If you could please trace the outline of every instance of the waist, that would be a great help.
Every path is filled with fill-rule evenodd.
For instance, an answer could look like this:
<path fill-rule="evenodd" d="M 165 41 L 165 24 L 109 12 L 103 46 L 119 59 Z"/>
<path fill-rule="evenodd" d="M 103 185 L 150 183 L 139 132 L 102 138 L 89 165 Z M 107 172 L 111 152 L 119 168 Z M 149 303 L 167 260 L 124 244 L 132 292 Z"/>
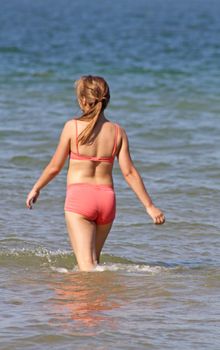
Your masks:
<path fill-rule="evenodd" d="M 69 164 L 67 175 L 67 184 L 76 183 L 87 183 L 92 184 L 111 185 L 113 184 L 112 169 L 112 165 L 108 163 L 102 163 L 97 165 L 97 163 L 92 162 L 70 161 Z"/>
<path fill-rule="evenodd" d="M 97 189 L 104 190 L 114 190 L 114 188 L 113 184 L 97 184 L 81 182 L 76 182 L 78 183 L 71 183 L 67 184 L 67 189 L 69 189 L 71 187 L 88 187 L 93 188 L 99 190 Z"/>

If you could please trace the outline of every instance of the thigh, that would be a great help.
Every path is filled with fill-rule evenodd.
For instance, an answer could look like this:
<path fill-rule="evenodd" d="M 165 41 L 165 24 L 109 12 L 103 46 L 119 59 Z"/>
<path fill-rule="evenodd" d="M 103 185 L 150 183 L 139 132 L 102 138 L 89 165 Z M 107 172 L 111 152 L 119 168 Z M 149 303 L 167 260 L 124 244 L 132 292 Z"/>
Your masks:
<path fill-rule="evenodd" d="M 97 225 L 96 230 L 96 255 L 98 263 L 99 263 L 100 258 L 100 254 L 104 245 L 105 242 L 111 229 L 112 225 L 113 222 L 112 222 L 105 225 Z"/>
<path fill-rule="evenodd" d="M 84 217 L 82 215 L 66 211 L 65 210 L 65 215 L 67 227 L 72 247 L 76 256 L 77 261 L 80 269 L 83 270 L 90 270 L 95 267 L 96 263 L 96 250 L 95 246 L 96 236 L 96 225 L 94 222 L 90 221 Z"/>

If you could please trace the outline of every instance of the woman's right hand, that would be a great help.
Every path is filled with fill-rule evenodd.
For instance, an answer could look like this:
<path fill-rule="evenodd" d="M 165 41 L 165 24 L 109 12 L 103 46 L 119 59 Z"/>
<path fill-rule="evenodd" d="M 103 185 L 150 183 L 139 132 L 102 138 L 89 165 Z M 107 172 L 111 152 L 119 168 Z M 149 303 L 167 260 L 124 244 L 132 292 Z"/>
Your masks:
<path fill-rule="evenodd" d="M 33 202 L 34 203 L 36 202 L 38 197 L 40 193 L 40 191 L 33 189 L 32 189 L 28 195 L 26 200 L 26 204 L 27 208 L 32 209 Z"/>
<path fill-rule="evenodd" d="M 152 203 L 150 206 L 146 208 L 146 210 L 150 217 L 153 219 L 154 223 L 160 225 L 160 224 L 164 224 L 165 220 L 165 217 L 162 211 L 154 206 Z"/>

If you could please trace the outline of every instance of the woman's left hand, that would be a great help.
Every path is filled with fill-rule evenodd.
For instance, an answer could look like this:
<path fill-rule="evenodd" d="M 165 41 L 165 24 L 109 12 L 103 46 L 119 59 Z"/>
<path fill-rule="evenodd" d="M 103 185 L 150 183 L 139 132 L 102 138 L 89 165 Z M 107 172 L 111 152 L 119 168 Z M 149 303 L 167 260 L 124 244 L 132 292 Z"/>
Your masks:
<path fill-rule="evenodd" d="M 153 204 L 151 205 L 150 206 L 146 208 L 146 210 L 149 215 L 153 220 L 155 224 L 159 225 L 164 223 L 165 221 L 165 217 L 162 211 L 156 207 Z"/>
<path fill-rule="evenodd" d="M 33 202 L 34 203 L 36 202 L 38 197 L 40 193 L 38 190 L 32 189 L 28 195 L 26 200 L 26 204 L 27 208 L 32 209 Z"/>

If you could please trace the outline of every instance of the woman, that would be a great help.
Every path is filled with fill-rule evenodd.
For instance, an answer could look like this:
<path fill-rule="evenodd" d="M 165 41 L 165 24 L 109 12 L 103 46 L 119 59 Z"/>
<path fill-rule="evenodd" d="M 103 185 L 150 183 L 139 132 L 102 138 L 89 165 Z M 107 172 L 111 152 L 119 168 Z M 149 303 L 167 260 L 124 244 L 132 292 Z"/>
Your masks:
<path fill-rule="evenodd" d="M 80 270 L 85 271 L 93 270 L 99 261 L 101 251 L 112 225 L 115 215 L 115 195 L 113 185 L 112 173 L 114 158 L 117 156 L 121 171 L 125 179 L 146 209 L 147 213 L 151 216 L 155 224 L 162 224 L 166 221 L 164 215 L 159 209 L 155 207 L 138 172 L 134 166 L 130 157 L 128 141 L 126 133 L 119 125 L 112 123 L 104 117 L 104 111 L 108 104 L 110 97 L 109 86 L 103 78 L 95 76 L 83 76 L 76 83 L 76 93 L 79 105 L 83 113 L 79 118 L 68 121 L 63 128 L 58 146 L 50 162 L 28 195 L 26 202 L 27 207 L 31 209 L 38 197 L 42 188 L 58 174 L 63 167 L 66 160 L 70 155 L 69 167 L 67 177 L 67 190 L 64 210 L 69 236 Z"/>

